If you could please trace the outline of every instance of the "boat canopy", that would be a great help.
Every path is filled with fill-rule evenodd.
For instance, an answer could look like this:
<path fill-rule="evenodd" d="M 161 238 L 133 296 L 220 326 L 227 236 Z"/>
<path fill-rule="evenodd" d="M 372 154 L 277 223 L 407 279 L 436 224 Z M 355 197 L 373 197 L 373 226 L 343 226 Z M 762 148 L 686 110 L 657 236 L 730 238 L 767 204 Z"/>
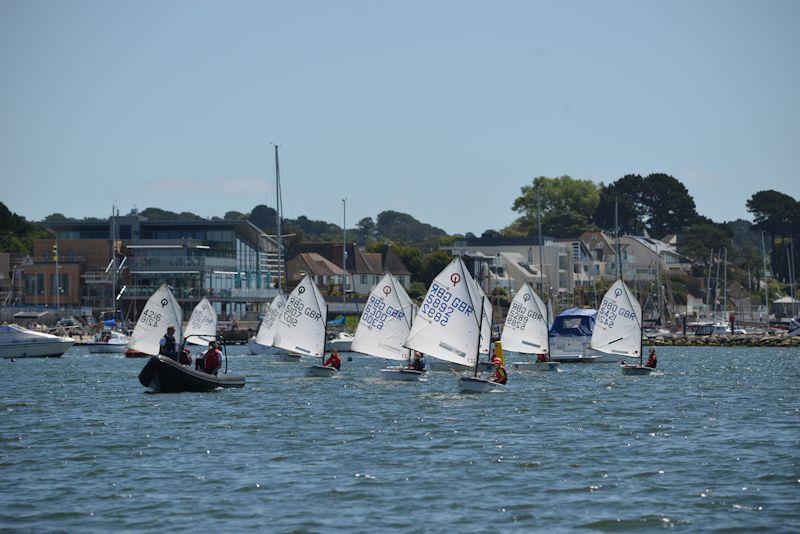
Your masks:
<path fill-rule="evenodd" d="M 549 331 L 550 336 L 574 337 L 591 336 L 594 328 L 597 311 L 593 309 L 570 308 L 565 310 L 556 317 Z"/>

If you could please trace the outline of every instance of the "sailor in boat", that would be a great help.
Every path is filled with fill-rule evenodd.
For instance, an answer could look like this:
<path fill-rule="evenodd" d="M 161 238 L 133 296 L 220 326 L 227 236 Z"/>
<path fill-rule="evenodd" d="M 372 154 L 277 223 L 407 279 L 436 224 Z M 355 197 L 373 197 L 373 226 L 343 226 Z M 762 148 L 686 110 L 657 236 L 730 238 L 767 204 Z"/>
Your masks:
<path fill-rule="evenodd" d="M 422 359 L 422 355 L 419 351 L 415 351 L 413 360 L 409 366 L 409 368 L 420 372 L 424 372 L 425 368 L 424 362 Z"/>
<path fill-rule="evenodd" d="M 507 373 L 505 369 L 502 364 L 502 360 L 496 357 L 491 361 L 494 365 L 495 369 L 495 373 L 490 379 L 490 381 L 501 384 L 505 385 L 507 381 Z"/>
<path fill-rule="evenodd" d="M 341 360 L 338 352 L 335 348 L 331 353 L 330 357 L 325 361 L 323 365 L 327 367 L 332 367 L 339 371 L 341 366 Z"/>
<path fill-rule="evenodd" d="M 546 353 L 542 353 L 537 356 L 537 363 L 547 363 L 549 360 L 548 356 Z"/>
<path fill-rule="evenodd" d="M 654 348 L 650 348 L 649 351 L 649 357 L 647 362 L 644 366 L 649 367 L 655 369 L 657 365 L 657 358 L 656 353 Z"/>
<path fill-rule="evenodd" d="M 159 355 L 163 355 L 176 361 L 178 361 L 178 355 L 177 344 L 174 336 L 175 330 L 175 326 L 170 325 L 167 329 L 167 332 L 160 341 Z"/>
<path fill-rule="evenodd" d="M 217 342 L 212 342 L 213 346 L 204 356 L 204 360 L 203 371 L 208 374 L 217 375 L 222 366 L 222 354 L 220 348 L 220 344 Z"/>

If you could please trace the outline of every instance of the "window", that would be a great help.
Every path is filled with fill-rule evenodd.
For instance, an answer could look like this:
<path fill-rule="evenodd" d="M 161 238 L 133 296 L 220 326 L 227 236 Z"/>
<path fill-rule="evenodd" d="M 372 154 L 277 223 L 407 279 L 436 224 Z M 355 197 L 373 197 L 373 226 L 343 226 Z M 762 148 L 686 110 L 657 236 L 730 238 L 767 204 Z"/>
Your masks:
<path fill-rule="evenodd" d="M 368 283 L 368 279 L 367 275 L 362 274 L 360 277 L 360 283 L 364 285 Z"/>
<path fill-rule="evenodd" d="M 64 295 L 69 293 L 69 282 L 68 275 L 64 274 L 59 274 L 60 284 L 56 284 L 56 275 L 51 273 L 50 282 L 50 295 L 57 295 L 58 286 L 60 285 L 60 294 Z"/>
<path fill-rule="evenodd" d="M 44 295 L 45 291 L 44 274 L 34 274 L 32 275 L 25 275 L 25 293 L 29 295 Z"/>

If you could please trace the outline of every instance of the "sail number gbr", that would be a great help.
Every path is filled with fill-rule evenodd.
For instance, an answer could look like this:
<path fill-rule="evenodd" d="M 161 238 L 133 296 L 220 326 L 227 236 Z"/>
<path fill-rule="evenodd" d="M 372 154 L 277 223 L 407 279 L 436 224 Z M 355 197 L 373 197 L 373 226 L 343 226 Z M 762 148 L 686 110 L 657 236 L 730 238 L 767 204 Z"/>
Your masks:
<path fill-rule="evenodd" d="M 368 326 L 374 327 L 378 330 L 382 330 L 386 322 L 390 318 L 395 318 L 399 319 L 405 316 L 404 312 L 389 305 L 374 295 L 370 295 L 361 317 L 360 322 Z"/>
<path fill-rule="evenodd" d="M 529 319 L 540 321 L 544 319 L 543 315 L 536 311 L 518 303 L 512 301 L 506 320 L 505 325 L 516 329 L 524 330 Z"/>
<path fill-rule="evenodd" d="M 635 312 L 631 309 L 620 306 L 611 300 L 604 298 L 598 311 L 596 322 L 600 324 L 605 325 L 612 329 L 617 318 L 622 318 L 632 320 L 636 320 Z"/>
<path fill-rule="evenodd" d="M 315 321 L 319 321 L 322 317 L 320 313 L 313 309 L 304 305 L 301 299 L 295 297 L 291 297 L 286 306 L 282 318 L 283 322 L 291 326 L 296 326 L 301 315 L 305 315 Z"/>
<path fill-rule="evenodd" d="M 425 300 L 422 304 L 421 313 L 425 315 L 442 326 L 446 326 L 453 314 L 457 312 L 465 314 L 469 316 L 474 313 L 473 306 L 457 297 L 453 297 L 452 293 L 445 287 L 433 282 Z"/>

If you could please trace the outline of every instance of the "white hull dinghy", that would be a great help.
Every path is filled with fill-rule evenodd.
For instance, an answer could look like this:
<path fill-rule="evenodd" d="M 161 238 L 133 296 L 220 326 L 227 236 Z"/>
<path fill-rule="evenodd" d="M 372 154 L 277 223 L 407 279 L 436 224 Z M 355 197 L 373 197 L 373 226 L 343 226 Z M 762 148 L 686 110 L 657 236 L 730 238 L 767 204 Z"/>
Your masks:
<path fill-rule="evenodd" d="M 622 374 L 625 376 L 645 376 L 650 375 L 653 370 L 653 368 L 648 367 L 640 365 L 626 364 L 621 365 Z"/>
<path fill-rule="evenodd" d="M 411 368 L 412 360 L 411 351 L 404 348 L 417 308 L 402 286 L 388 270 L 371 291 L 354 336 L 352 351 L 372 356 L 409 364 L 408 368 L 401 366 L 383 369 L 380 373 L 383 380 L 394 381 L 419 381 L 423 372 Z"/>
<path fill-rule="evenodd" d="M 121 354 L 127 352 L 129 337 L 119 332 L 111 331 L 106 331 L 96 335 L 93 341 L 84 345 L 90 353 L 116 353 Z"/>
<path fill-rule="evenodd" d="M 449 265 L 438 274 L 431 284 L 418 312 L 405 345 L 409 348 L 447 363 L 448 368 L 452 363 L 472 371 L 477 375 L 480 353 L 489 354 L 491 322 L 491 304 L 488 298 L 470 275 L 460 256 L 456 256 Z M 459 391 L 464 391 L 465 387 L 474 392 L 490 391 L 494 383 L 473 377 L 462 377 L 459 382 Z"/>
<path fill-rule="evenodd" d="M 423 372 L 414 369 L 396 368 L 387 368 L 380 371 L 382 380 L 393 381 L 399 381 L 412 382 L 419 381 L 423 374 Z"/>
<path fill-rule="evenodd" d="M 277 348 L 282 349 L 282 353 L 274 357 L 293 358 L 298 362 L 301 355 L 322 359 L 319 363 L 324 364 L 325 331 L 328 306 L 310 276 L 306 275 L 290 294 L 282 311 L 277 317 L 272 345 Z M 322 365 L 313 365 L 306 368 L 305 376 L 314 377 L 329 377 L 336 373 L 336 369 Z"/>
<path fill-rule="evenodd" d="M 504 385 L 486 379 L 475 377 L 461 377 L 459 381 L 459 393 L 485 393 L 505 389 Z"/>
<path fill-rule="evenodd" d="M 313 365 L 306 368 L 306 377 L 324 378 L 328 378 L 333 376 L 339 372 L 334 368 L 329 366 L 317 365 Z"/>

